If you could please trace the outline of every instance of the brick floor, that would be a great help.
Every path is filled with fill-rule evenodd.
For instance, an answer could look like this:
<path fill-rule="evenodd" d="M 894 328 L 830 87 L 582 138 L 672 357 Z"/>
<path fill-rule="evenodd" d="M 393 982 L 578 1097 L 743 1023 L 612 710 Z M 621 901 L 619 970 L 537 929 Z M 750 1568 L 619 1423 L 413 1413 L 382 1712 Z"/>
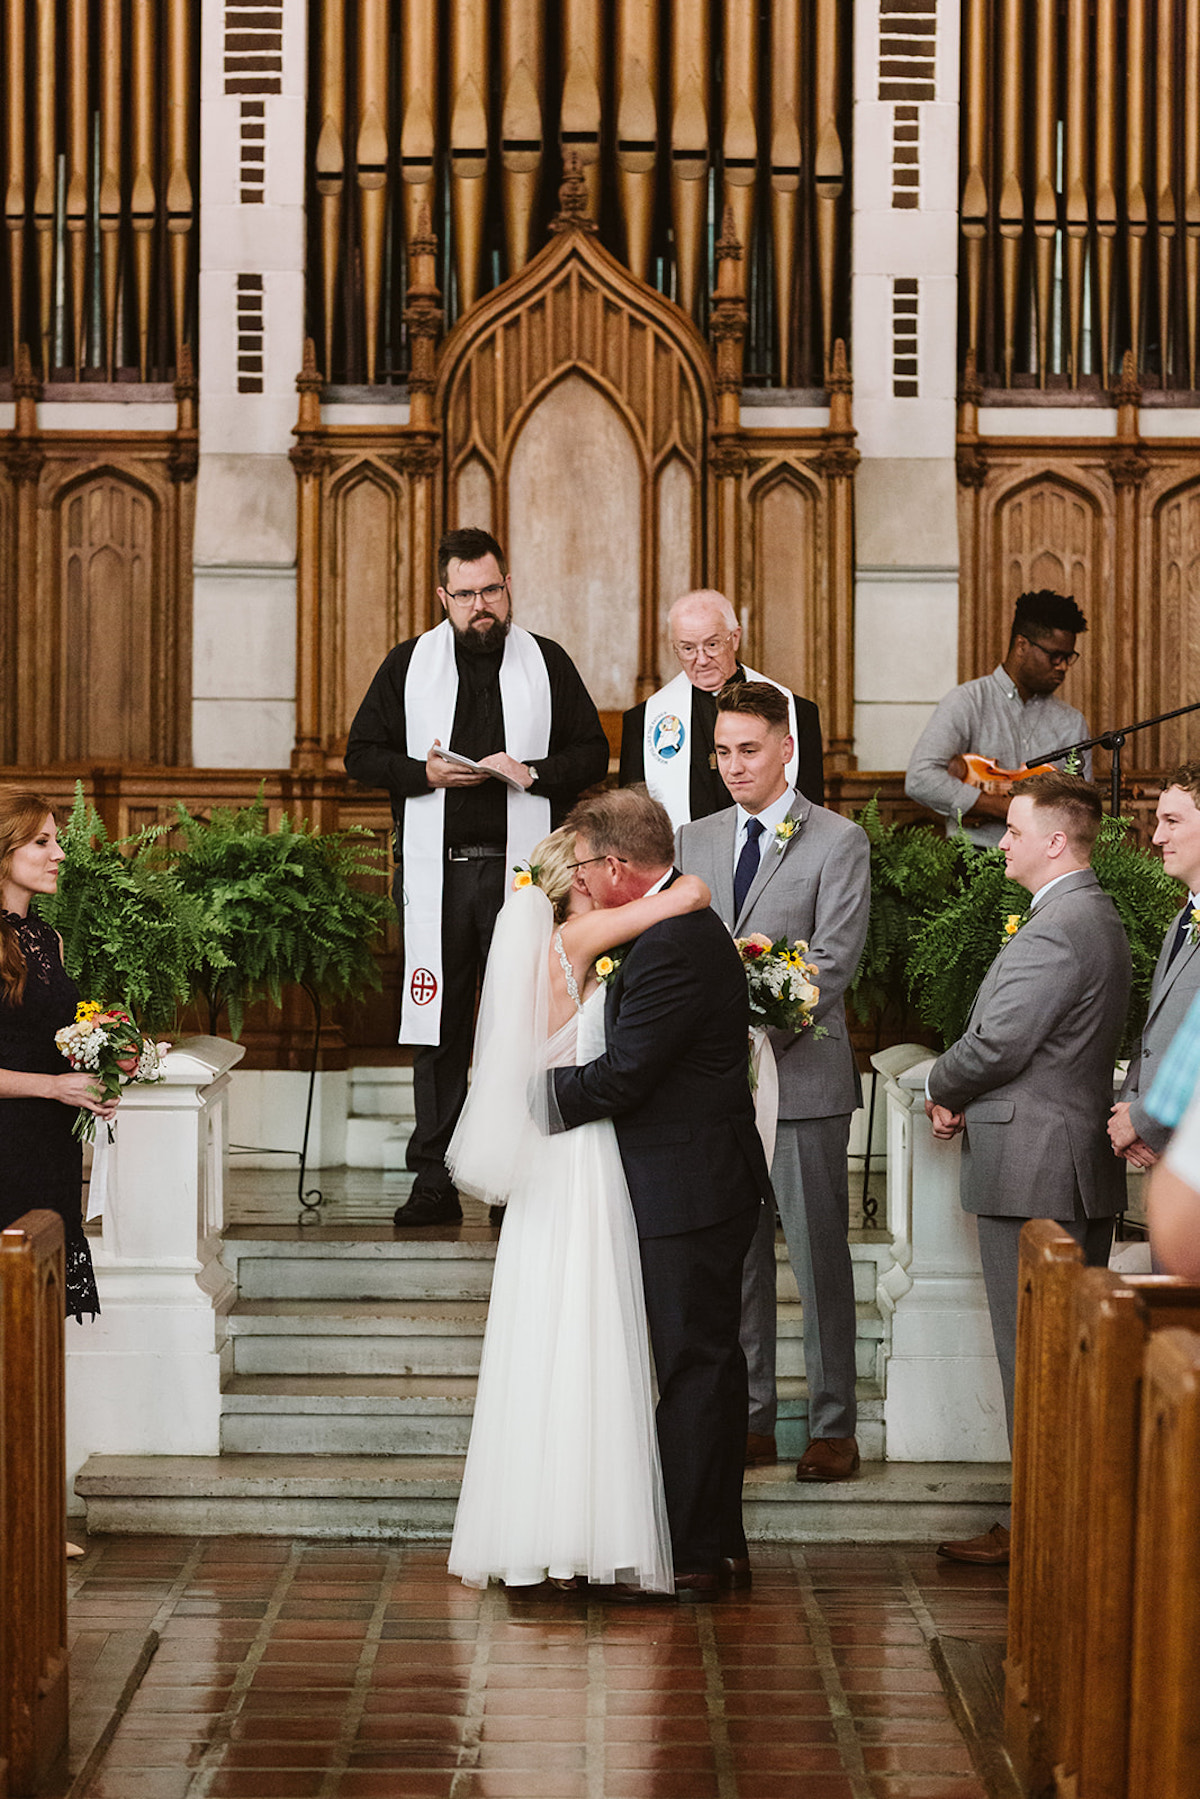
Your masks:
<path fill-rule="evenodd" d="M 76 1793 L 95 1799 L 623 1799 L 988 1799 L 937 1673 L 932 1644 L 939 1635 L 976 1640 L 992 1649 L 1004 1638 L 1007 1590 L 1003 1572 L 952 1566 L 912 1546 L 758 1547 L 753 1590 L 706 1606 L 627 1608 L 553 1597 L 471 1592 L 446 1576 L 444 1546 L 228 1539 L 97 1538 L 71 1573 L 73 1711 L 92 1718 L 112 1697 L 137 1645 L 153 1630 L 159 1640 L 100 1761 Z"/>

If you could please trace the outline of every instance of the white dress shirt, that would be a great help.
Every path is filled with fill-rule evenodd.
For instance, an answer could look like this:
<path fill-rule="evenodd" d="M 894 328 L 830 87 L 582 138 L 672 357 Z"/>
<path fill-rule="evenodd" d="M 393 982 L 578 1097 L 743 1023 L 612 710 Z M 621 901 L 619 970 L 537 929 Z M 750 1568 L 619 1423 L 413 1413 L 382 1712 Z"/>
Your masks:
<path fill-rule="evenodd" d="M 746 844 L 747 826 L 751 817 L 756 816 L 763 829 L 759 842 L 759 866 L 769 844 L 774 844 L 774 830 L 786 817 L 796 798 L 796 788 L 789 784 L 780 797 L 757 814 L 749 814 L 739 804 L 735 806 L 736 820 L 733 850 L 733 867 L 735 874 L 741 854 Z"/>

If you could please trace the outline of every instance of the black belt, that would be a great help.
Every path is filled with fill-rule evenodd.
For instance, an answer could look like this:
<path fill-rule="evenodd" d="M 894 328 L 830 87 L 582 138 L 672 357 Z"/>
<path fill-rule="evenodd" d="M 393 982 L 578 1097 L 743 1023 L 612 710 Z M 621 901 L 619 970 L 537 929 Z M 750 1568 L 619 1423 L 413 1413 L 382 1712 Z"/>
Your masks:
<path fill-rule="evenodd" d="M 447 850 L 447 859 L 452 862 L 471 861 L 469 860 L 502 858 L 508 853 L 504 846 L 484 844 L 468 844 L 470 845 L 449 846 Z"/>

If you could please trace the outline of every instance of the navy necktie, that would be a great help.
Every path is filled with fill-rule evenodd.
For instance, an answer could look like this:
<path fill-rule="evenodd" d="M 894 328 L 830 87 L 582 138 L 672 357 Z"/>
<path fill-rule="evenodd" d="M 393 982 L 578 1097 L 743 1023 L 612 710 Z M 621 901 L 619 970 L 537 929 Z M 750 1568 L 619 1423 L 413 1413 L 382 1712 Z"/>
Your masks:
<path fill-rule="evenodd" d="M 1181 915 L 1178 924 L 1168 959 L 1168 969 L 1172 966 L 1179 952 L 1183 948 L 1192 919 L 1190 902 Z"/>
<path fill-rule="evenodd" d="M 734 876 L 734 923 L 740 915 L 744 903 L 758 869 L 760 860 L 759 840 L 763 831 L 763 826 L 757 818 L 749 818 L 746 827 L 746 840 L 737 863 Z"/>

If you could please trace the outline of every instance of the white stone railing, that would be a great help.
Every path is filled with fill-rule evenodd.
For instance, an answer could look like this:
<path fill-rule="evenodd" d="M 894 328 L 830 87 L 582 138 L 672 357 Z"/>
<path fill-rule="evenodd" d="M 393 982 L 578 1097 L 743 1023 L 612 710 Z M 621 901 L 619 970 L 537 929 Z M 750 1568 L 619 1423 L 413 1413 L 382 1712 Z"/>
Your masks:
<path fill-rule="evenodd" d="M 102 1315 L 90 1323 L 67 1325 L 67 1493 L 88 1455 L 213 1455 L 219 1453 L 220 1393 L 225 1340 L 224 1317 L 234 1297 L 234 1284 L 220 1261 L 228 1146 L 227 1124 L 229 1072 L 245 1053 L 240 1045 L 210 1036 L 181 1039 L 163 1062 L 163 1082 L 127 1088 L 120 1106 L 109 1156 L 109 1189 L 101 1242 L 92 1244 Z"/>
<path fill-rule="evenodd" d="M 974 1219 L 962 1210 L 959 1199 L 960 1140 L 936 1141 L 924 1111 L 925 1080 L 933 1059 L 926 1047 L 908 1044 L 882 1051 L 871 1058 L 885 1082 L 888 1126 L 887 1225 L 893 1236 L 894 1262 L 878 1281 L 880 1307 L 892 1314 L 891 1351 L 887 1366 L 884 1412 L 887 1460 L 1005 1462 L 1009 1456 L 1001 1382 L 994 1350 Z"/>

